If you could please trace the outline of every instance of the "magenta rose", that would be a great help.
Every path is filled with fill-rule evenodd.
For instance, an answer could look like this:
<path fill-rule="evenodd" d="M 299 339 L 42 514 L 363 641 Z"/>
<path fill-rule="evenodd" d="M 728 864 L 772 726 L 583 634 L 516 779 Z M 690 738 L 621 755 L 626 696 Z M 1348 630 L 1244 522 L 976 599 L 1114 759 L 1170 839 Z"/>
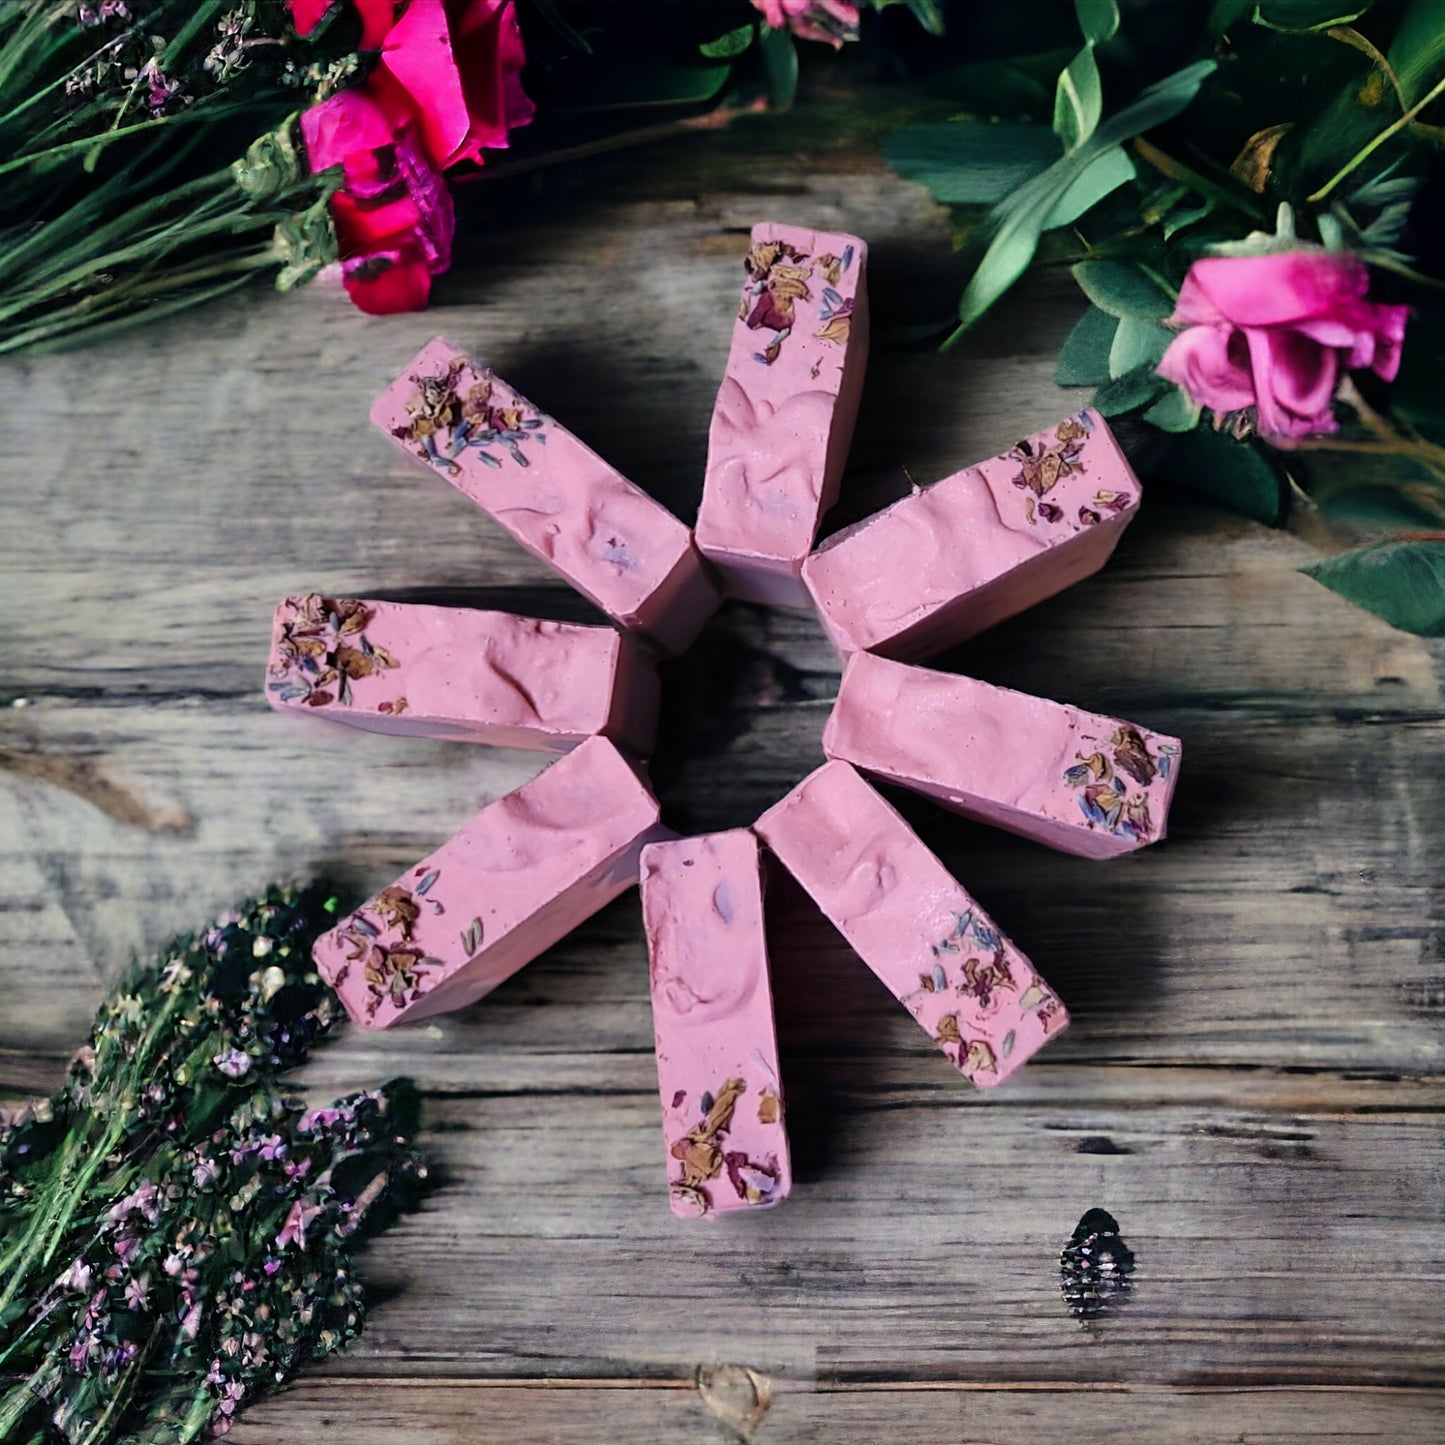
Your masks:
<path fill-rule="evenodd" d="M 341 254 L 344 284 L 353 302 L 364 311 L 377 315 L 423 308 L 428 300 L 432 277 L 448 269 L 455 222 L 450 194 L 441 175 L 433 169 L 408 122 L 397 123 L 377 102 L 363 91 L 343 91 L 303 113 L 300 124 L 313 171 L 341 166 L 344 186 L 332 197 L 331 208 Z"/>
<path fill-rule="evenodd" d="M 774 29 L 789 28 L 798 38 L 825 42 L 839 49 L 843 41 L 858 39 L 859 7 L 850 0 L 752 0 L 754 7 L 761 12 L 767 24 Z"/>
<path fill-rule="evenodd" d="M 1343 370 L 1369 368 L 1386 381 L 1395 379 L 1409 308 L 1365 301 L 1369 278 L 1365 265 L 1352 254 L 1317 250 L 1300 250 L 1248 256 L 1205 257 L 1195 262 L 1186 277 L 1170 324 L 1186 327 L 1166 349 L 1157 372 L 1182 387 L 1192 399 L 1221 415 L 1256 408 L 1258 434 L 1277 443 L 1336 431 L 1332 403 Z"/>

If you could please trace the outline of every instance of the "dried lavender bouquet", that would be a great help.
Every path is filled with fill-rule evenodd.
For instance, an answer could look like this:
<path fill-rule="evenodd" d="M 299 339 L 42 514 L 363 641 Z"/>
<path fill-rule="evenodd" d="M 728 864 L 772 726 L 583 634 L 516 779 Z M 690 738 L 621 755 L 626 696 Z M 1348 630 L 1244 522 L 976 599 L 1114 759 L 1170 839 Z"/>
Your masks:
<path fill-rule="evenodd" d="M 310 967 L 310 943 L 332 920 L 338 901 L 323 887 L 274 889 L 193 937 L 178 939 L 153 964 L 133 966 L 100 1007 L 89 1045 L 73 1060 L 68 1087 L 0 1128 L 0 1442 L 169 1445 L 225 1433 L 239 1407 L 350 1340 L 362 1327 L 363 1303 L 351 1256 L 360 1235 L 382 1226 L 417 1189 L 426 1171 L 409 1141 L 415 1125 L 415 1093 L 402 1081 L 309 1111 L 288 1094 L 279 1078 L 342 1016 L 337 1000 Z"/>

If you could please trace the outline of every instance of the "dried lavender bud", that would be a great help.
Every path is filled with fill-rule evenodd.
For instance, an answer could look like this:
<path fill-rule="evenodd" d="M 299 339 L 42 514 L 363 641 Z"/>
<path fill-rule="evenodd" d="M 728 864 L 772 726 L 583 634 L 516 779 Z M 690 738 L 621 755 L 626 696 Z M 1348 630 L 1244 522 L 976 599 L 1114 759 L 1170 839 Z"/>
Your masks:
<path fill-rule="evenodd" d="M 1097 1318 L 1128 1293 L 1136 1257 L 1120 1237 L 1118 1223 L 1111 1214 L 1099 1207 L 1086 1211 L 1060 1256 L 1061 1287 L 1064 1299 L 1073 1314 L 1082 1322 Z"/>
<path fill-rule="evenodd" d="M 425 1168 L 407 1142 L 417 1126 L 415 1092 L 402 1081 L 309 1111 L 282 1092 L 277 1079 L 342 1013 L 310 966 L 310 944 L 337 912 L 336 898 L 320 887 L 273 891 L 194 937 L 176 941 L 154 964 L 131 969 L 101 1006 L 90 1045 L 78 1054 L 66 1090 L 0 1127 L 0 1379 L 0 1442 L 181 1442 L 226 1432 L 240 1407 L 355 1336 L 365 1313 L 350 1254 L 358 1237 L 382 1227 L 425 1180 Z"/>

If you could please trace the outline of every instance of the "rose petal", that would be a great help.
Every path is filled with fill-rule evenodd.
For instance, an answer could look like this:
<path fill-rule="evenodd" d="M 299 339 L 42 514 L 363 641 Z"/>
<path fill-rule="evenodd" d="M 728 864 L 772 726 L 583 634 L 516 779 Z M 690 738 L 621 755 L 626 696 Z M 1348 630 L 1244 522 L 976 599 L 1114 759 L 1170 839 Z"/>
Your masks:
<path fill-rule="evenodd" d="M 1330 433 L 1339 427 L 1330 408 L 1339 372 L 1338 354 L 1332 349 L 1321 346 L 1294 330 L 1254 328 L 1246 331 L 1256 391 L 1259 433 L 1266 437 L 1276 436 L 1293 438 Z"/>
<path fill-rule="evenodd" d="M 1194 401 L 1222 413 L 1240 410 L 1256 403 L 1255 388 L 1243 333 L 1227 325 L 1201 326 L 1186 329 L 1169 344 L 1157 368 L 1158 374 L 1182 387 Z"/>
<path fill-rule="evenodd" d="M 1184 314 L 1207 310 L 1240 326 L 1273 326 L 1339 314 L 1341 308 L 1363 297 L 1368 287 L 1368 274 L 1364 264 L 1351 254 L 1320 251 L 1300 251 L 1257 256 L 1205 257 L 1193 263 L 1181 293 L 1174 319 L 1189 321 L 1206 319 L 1205 315 Z"/>
<path fill-rule="evenodd" d="M 419 247 L 407 247 L 353 258 L 343 263 L 343 282 L 352 301 L 362 311 L 375 316 L 424 309 L 430 296 L 431 273 Z"/>
<path fill-rule="evenodd" d="M 1377 346 L 1372 368 L 1379 377 L 1388 382 L 1394 380 L 1399 370 L 1405 333 L 1410 311 L 1409 306 L 1380 304 L 1376 306 Z"/>
<path fill-rule="evenodd" d="M 397 6 L 394 0 L 352 0 L 361 18 L 363 27 L 359 45 L 361 50 L 373 50 L 378 49 L 395 24 Z"/>
<path fill-rule="evenodd" d="M 304 37 L 313 32 L 332 7 L 334 0 L 289 0 L 289 9 L 294 27 L 298 35 Z"/>
<path fill-rule="evenodd" d="M 346 162 L 359 153 L 369 153 L 391 144 L 395 130 L 383 110 L 371 97 L 360 91 L 342 91 L 302 113 L 300 123 L 311 171 L 316 173 Z"/>
<path fill-rule="evenodd" d="M 531 121 L 535 108 L 521 87 L 521 73 L 525 64 L 525 51 L 512 0 L 471 0 L 454 30 L 457 54 L 470 114 L 469 138 L 462 156 L 480 161 L 480 148 L 506 148 L 509 130 Z"/>
<path fill-rule="evenodd" d="M 442 0 L 413 0 L 382 43 L 381 65 L 411 97 L 427 155 L 438 171 L 446 168 L 466 144 L 469 127 L 467 104 Z"/>

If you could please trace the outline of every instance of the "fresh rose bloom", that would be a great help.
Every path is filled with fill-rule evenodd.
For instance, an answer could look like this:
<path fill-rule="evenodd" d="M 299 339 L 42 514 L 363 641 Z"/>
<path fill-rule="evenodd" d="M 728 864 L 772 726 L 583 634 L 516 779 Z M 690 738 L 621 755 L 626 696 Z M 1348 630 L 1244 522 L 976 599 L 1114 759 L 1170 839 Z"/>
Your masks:
<path fill-rule="evenodd" d="M 383 107 L 363 91 L 343 91 L 302 114 L 301 128 L 313 172 L 340 165 L 345 183 L 330 203 L 342 258 L 343 281 L 350 296 L 360 309 L 375 315 L 423 308 L 429 296 L 431 278 L 449 267 L 455 224 L 450 192 L 419 147 L 409 125 L 396 129 Z"/>
<path fill-rule="evenodd" d="M 1281 442 L 1337 431 L 1332 405 L 1342 371 L 1369 368 L 1386 381 L 1393 380 L 1399 367 L 1408 307 L 1367 302 L 1368 274 L 1365 265 L 1353 254 L 1316 250 L 1300 250 L 1256 255 L 1205 257 L 1192 264 L 1169 324 L 1186 327 L 1166 349 L 1157 372 L 1182 387 L 1194 401 L 1222 415 L 1255 407 L 1259 435 Z"/>
<path fill-rule="evenodd" d="M 398 124 L 413 119 L 427 159 L 437 171 L 466 160 L 480 161 L 483 148 L 506 148 L 509 129 L 529 123 L 535 109 L 520 85 L 525 54 L 512 0 L 411 0 L 403 9 L 386 0 L 350 0 L 362 21 L 361 49 L 380 51 L 379 62 L 364 88 Z M 291 12 L 298 34 L 309 35 L 336 0 L 291 0 Z"/>
<path fill-rule="evenodd" d="M 481 161 L 483 148 L 506 148 L 510 129 L 530 122 L 535 109 L 521 88 L 520 76 L 526 58 L 512 0 L 412 0 L 380 42 L 380 62 L 368 83 L 389 108 L 409 110 L 416 120 L 424 150 L 437 171 L 464 161 Z"/>
<path fill-rule="evenodd" d="M 859 12 L 858 6 L 845 0 L 752 0 L 754 7 L 761 12 L 767 24 L 774 29 L 789 28 L 798 38 L 826 42 L 839 49 L 843 41 L 858 39 Z"/>

